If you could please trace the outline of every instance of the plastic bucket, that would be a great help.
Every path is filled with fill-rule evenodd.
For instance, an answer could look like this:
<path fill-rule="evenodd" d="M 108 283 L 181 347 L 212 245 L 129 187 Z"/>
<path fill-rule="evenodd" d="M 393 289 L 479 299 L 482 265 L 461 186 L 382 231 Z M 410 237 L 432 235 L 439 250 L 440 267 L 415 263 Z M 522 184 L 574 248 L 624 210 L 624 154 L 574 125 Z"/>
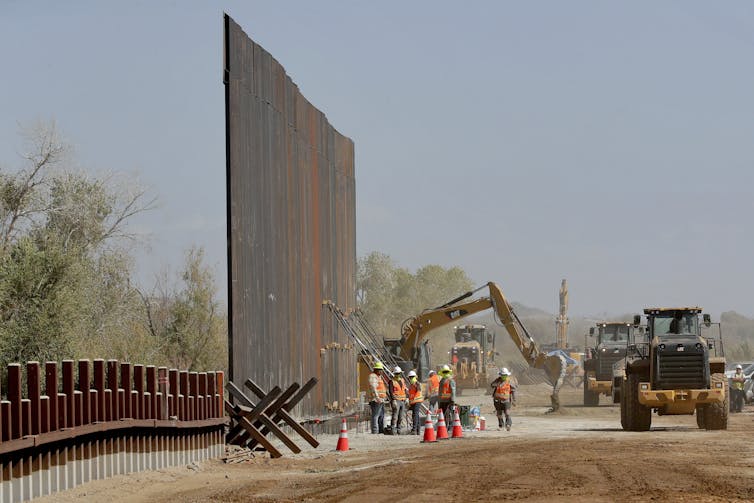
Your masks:
<path fill-rule="evenodd" d="M 459 416 L 462 427 L 467 428 L 470 426 L 469 417 L 470 406 L 466 405 L 460 405 L 459 408 Z"/>

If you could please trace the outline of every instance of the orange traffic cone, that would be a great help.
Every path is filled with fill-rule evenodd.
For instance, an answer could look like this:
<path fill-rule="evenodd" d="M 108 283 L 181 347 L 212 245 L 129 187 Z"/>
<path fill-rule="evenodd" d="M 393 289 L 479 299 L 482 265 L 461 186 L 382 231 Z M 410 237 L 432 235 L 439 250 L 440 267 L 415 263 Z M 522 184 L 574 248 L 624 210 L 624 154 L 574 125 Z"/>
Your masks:
<path fill-rule="evenodd" d="M 431 413 L 428 413 L 426 419 L 425 424 L 425 428 L 422 443 L 436 442 L 437 440 L 434 429 L 431 417 Z"/>
<path fill-rule="evenodd" d="M 437 430 L 437 437 L 436 435 L 437 440 L 447 439 L 449 438 L 447 429 L 444 418 L 444 412 L 439 408 L 437 412 L 439 417 L 438 421 Z"/>
<path fill-rule="evenodd" d="M 452 430 L 452 438 L 459 438 L 463 437 L 462 429 L 460 420 L 457 406 L 454 410 L 455 414 L 454 419 Z"/>
<path fill-rule="evenodd" d="M 342 425 L 339 438 L 337 443 L 336 450 L 339 451 L 349 451 L 349 446 L 347 430 L 347 425 L 345 417 L 342 421 Z"/>

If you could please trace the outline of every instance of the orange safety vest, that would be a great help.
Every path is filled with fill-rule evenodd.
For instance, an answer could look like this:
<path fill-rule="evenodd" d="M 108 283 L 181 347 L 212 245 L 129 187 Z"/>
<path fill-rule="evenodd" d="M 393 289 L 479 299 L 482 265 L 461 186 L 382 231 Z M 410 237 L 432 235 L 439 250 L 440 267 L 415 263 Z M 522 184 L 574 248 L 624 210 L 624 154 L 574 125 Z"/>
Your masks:
<path fill-rule="evenodd" d="M 381 376 L 377 375 L 378 379 L 378 383 L 376 389 L 378 397 L 379 398 L 383 400 L 387 398 L 387 388 L 384 380 Z"/>
<path fill-rule="evenodd" d="M 439 392 L 439 386 L 440 380 L 438 375 L 434 374 L 430 376 L 427 382 L 427 386 L 428 396 L 432 397 L 433 396 L 437 396 Z"/>
<path fill-rule="evenodd" d="M 421 389 L 421 383 L 417 381 L 410 385 L 408 393 L 409 395 L 409 404 L 412 405 L 423 402 L 424 400 Z"/>
<path fill-rule="evenodd" d="M 393 387 L 393 399 L 395 400 L 402 401 L 406 399 L 406 389 L 404 381 L 401 379 L 392 381 Z"/>
<path fill-rule="evenodd" d="M 497 385 L 494 394 L 494 398 L 502 401 L 506 401 L 510 399 L 511 390 L 511 386 L 509 381 L 504 381 Z"/>
<path fill-rule="evenodd" d="M 449 401 L 452 397 L 451 378 L 445 378 L 440 381 L 439 397 L 439 401 Z"/>

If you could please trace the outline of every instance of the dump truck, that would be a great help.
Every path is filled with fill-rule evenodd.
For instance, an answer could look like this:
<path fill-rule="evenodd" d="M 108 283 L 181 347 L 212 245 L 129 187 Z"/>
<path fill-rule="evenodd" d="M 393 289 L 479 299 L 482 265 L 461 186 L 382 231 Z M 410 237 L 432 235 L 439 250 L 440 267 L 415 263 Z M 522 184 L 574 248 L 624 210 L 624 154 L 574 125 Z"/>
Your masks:
<path fill-rule="evenodd" d="M 710 329 L 713 325 L 708 314 L 703 314 L 701 307 L 681 307 L 677 308 L 644 308 L 647 323 L 645 333 L 628 344 L 625 359 L 613 368 L 613 400 L 620 403 L 621 425 L 625 431 L 649 431 L 651 424 L 653 410 L 659 415 L 696 415 L 697 426 L 709 430 L 727 430 L 729 405 L 722 332 L 717 322 L 717 335 Z M 635 315 L 634 327 L 641 326 L 641 315 Z"/>
<path fill-rule="evenodd" d="M 613 366 L 620 360 L 624 360 L 629 342 L 634 340 L 633 336 L 635 329 L 631 323 L 619 322 L 598 322 L 595 327 L 590 327 L 588 334 L 585 338 L 585 358 L 583 364 L 584 371 L 583 388 L 583 405 L 592 407 L 599 405 L 600 395 L 612 396 Z M 592 343 L 587 339 L 592 339 Z"/>

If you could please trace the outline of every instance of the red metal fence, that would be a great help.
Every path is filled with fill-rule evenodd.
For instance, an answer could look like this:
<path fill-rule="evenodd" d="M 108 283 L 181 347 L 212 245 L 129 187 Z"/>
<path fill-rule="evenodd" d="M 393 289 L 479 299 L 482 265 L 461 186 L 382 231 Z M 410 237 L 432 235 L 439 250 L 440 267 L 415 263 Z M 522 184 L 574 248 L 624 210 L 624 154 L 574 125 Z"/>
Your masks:
<path fill-rule="evenodd" d="M 224 443 L 223 372 L 196 372 L 98 359 L 44 363 L 28 362 L 25 368 L 18 364 L 8 365 L 5 400 L 0 401 L 0 503 L 20 501 L 66 489 L 91 480 L 134 471 L 160 468 L 221 455 Z"/>

